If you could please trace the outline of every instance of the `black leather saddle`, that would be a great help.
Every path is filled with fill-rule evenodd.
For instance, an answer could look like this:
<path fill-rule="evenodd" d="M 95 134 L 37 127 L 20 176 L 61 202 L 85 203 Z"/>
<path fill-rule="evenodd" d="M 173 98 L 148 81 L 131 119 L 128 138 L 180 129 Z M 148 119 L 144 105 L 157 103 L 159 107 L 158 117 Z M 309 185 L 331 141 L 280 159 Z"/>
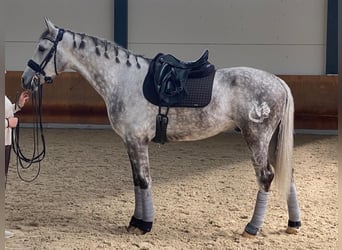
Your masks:
<path fill-rule="evenodd" d="M 215 67 L 208 62 L 208 50 L 206 50 L 198 60 L 190 62 L 185 62 L 180 60 L 169 54 L 165 55 L 160 52 L 150 63 L 149 69 L 144 81 L 143 88 L 143 92 L 146 99 L 153 104 L 159 106 L 159 110 L 156 119 L 156 133 L 152 141 L 163 144 L 168 141 L 167 138 L 168 112 L 170 107 L 204 107 L 210 102 L 212 90 L 213 81 L 215 74 Z M 162 113 L 162 107 L 166 107 L 166 111 Z"/>
<path fill-rule="evenodd" d="M 208 50 L 205 50 L 199 59 L 195 61 L 185 62 L 178 59 L 172 55 L 159 53 L 150 63 L 149 70 L 144 81 L 143 91 L 146 99 L 156 105 L 164 107 L 202 107 L 206 105 L 200 105 L 196 100 L 192 106 L 192 98 L 190 101 L 191 96 L 194 96 L 190 93 L 192 87 L 188 83 L 193 79 L 202 79 L 212 75 L 211 83 L 215 72 L 215 68 L 208 60 Z M 205 84 L 210 86 L 210 80 L 204 79 Z M 194 83 L 193 89 L 194 88 L 200 87 L 198 83 Z M 211 87 L 209 92 L 211 96 Z M 206 104 L 211 100 L 209 99 Z M 185 100 L 185 103 L 181 103 Z"/>

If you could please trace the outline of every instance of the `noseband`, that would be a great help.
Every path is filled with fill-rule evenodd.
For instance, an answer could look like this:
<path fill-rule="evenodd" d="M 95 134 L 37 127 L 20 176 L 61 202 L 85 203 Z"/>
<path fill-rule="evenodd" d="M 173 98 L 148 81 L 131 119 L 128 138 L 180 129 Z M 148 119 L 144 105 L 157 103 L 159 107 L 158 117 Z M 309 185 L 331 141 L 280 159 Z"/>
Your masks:
<path fill-rule="evenodd" d="M 48 53 L 43 60 L 40 65 L 31 59 L 29 60 L 27 64 L 32 70 L 36 72 L 36 76 L 43 75 L 46 83 L 52 83 L 53 81 L 51 77 L 47 76 L 44 70 L 46 66 L 54 55 L 54 67 L 56 75 L 58 75 L 56 63 L 57 46 L 59 42 L 63 39 L 64 31 L 65 33 L 64 29 L 59 29 L 58 32 L 56 39 L 54 40 L 51 39 L 46 37 L 42 39 L 48 40 L 53 43 L 53 45 Z"/>

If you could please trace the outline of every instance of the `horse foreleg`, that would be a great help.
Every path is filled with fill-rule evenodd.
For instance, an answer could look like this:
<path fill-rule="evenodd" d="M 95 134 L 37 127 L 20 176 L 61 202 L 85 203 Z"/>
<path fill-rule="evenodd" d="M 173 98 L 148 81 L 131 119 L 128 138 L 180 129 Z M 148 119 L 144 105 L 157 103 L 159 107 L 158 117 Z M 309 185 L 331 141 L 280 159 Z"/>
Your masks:
<path fill-rule="evenodd" d="M 288 209 L 289 216 L 288 225 L 286 232 L 290 234 L 297 234 L 301 225 L 300 212 L 299 204 L 298 204 L 296 188 L 295 183 L 292 181 L 290 188 L 290 190 L 287 201 Z"/>
<path fill-rule="evenodd" d="M 151 231 L 154 218 L 154 214 L 152 194 L 151 185 L 151 178 L 149 169 L 148 150 L 147 145 L 141 143 L 133 142 L 135 143 L 127 143 L 127 148 L 132 170 L 134 186 L 135 200 L 135 208 L 134 213 L 131 219 L 127 230 L 132 233 L 139 234 L 144 234 Z"/>

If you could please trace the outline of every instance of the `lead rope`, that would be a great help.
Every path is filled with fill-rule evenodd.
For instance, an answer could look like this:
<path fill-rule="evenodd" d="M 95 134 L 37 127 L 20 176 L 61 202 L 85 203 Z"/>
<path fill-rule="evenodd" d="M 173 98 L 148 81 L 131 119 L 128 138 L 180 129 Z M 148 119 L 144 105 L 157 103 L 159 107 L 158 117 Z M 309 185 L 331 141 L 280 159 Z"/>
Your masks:
<path fill-rule="evenodd" d="M 12 129 L 12 140 L 13 150 L 16 155 L 17 172 L 20 179 L 26 182 L 31 182 L 35 180 L 39 175 L 41 167 L 40 162 L 44 159 L 45 155 L 45 140 L 43 132 L 42 117 L 42 85 L 39 83 L 37 91 L 32 91 L 31 94 L 32 109 L 33 117 L 33 151 L 31 157 L 26 157 L 23 153 L 20 146 L 20 123 L 18 122 L 16 129 Z M 21 173 L 19 166 L 23 169 L 29 169 L 32 165 L 38 163 L 38 169 L 36 174 L 33 178 L 29 179 L 24 178 Z M 39 139 L 39 135 L 41 140 L 41 145 Z M 40 147 L 42 147 L 39 153 Z"/>

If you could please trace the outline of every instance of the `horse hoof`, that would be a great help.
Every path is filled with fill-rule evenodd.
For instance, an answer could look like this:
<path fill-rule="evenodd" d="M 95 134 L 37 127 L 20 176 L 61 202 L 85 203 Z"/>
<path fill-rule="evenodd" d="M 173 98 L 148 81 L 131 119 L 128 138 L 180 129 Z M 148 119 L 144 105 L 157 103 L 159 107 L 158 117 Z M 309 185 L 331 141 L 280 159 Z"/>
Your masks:
<path fill-rule="evenodd" d="M 299 230 L 299 228 L 293 227 L 288 227 L 287 226 L 286 233 L 291 234 L 298 234 Z"/>
<path fill-rule="evenodd" d="M 131 225 L 130 224 L 127 228 L 128 233 L 138 235 L 142 235 L 146 234 L 146 232 L 142 230 L 137 227 Z"/>
<path fill-rule="evenodd" d="M 251 234 L 245 231 L 242 233 L 243 238 L 244 237 L 249 239 L 253 239 L 257 236 L 252 234 Z"/>

